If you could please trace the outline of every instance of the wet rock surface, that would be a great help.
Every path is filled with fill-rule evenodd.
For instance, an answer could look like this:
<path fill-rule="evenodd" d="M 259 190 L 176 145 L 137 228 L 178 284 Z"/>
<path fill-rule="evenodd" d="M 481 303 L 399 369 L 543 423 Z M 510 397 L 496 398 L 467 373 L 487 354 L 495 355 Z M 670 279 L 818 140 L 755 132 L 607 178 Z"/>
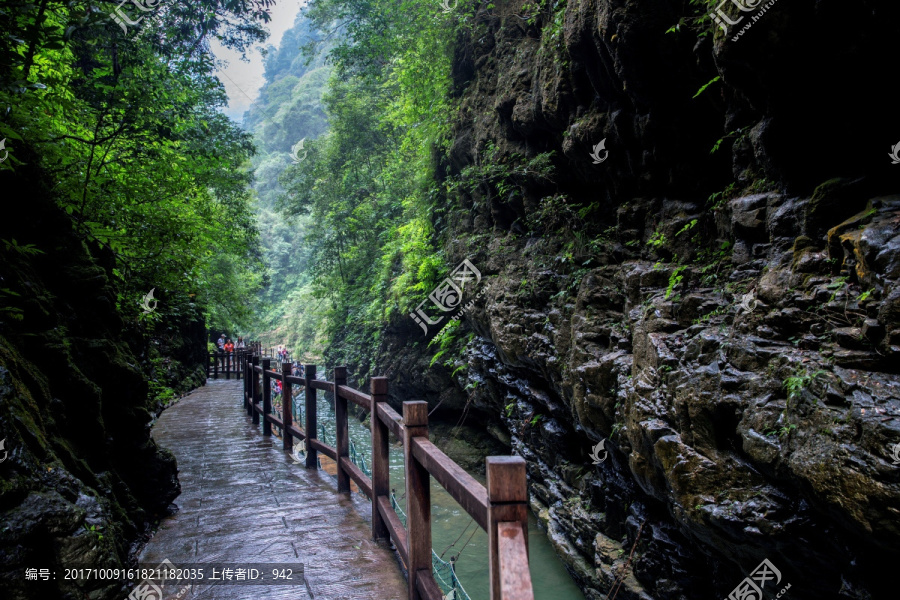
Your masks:
<path fill-rule="evenodd" d="M 73 230 L 72 219 L 53 201 L 46 176 L 35 166 L 39 161 L 31 161 L 5 180 L 4 194 L 26 200 L 6 203 L 0 225 L 0 240 L 17 240 L 20 247 L 37 246 L 42 252 L 17 251 L 7 243 L 0 245 L 0 287 L 4 288 L 0 317 L 0 501 L 0 598 L 70 598 L 119 599 L 118 590 L 94 579 L 64 580 L 62 570 L 68 567 L 126 568 L 134 545 L 164 513 L 178 491 L 174 458 L 151 441 L 149 429 L 152 411 L 141 355 L 145 345 L 139 330 L 119 316 L 113 258 L 108 250 L 84 242 Z M 25 581 L 25 568 L 55 569 L 57 578 L 48 582 Z"/>
<path fill-rule="evenodd" d="M 592 256 L 589 268 L 556 271 L 549 277 L 543 264 L 561 248 L 552 241 L 512 236 L 469 259 L 482 266 L 487 295 L 464 321 L 474 335 L 455 365 L 467 367 L 446 383 L 468 393 L 466 424 L 475 424 L 528 460 L 533 509 L 546 524 L 551 541 L 589 598 L 604 598 L 615 585 L 623 598 L 724 598 L 765 558 L 778 567 L 792 597 L 882 598 L 891 584 L 891 567 L 900 557 L 900 466 L 891 454 L 900 440 L 900 362 L 897 358 L 899 282 L 878 249 L 861 241 L 900 233 L 900 197 L 860 198 L 851 214 L 854 235 L 832 243 L 842 228 L 802 209 L 814 200 L 769 193 L 736 198 L 699 217 L 690 244 L 631 253 L 618 262 Z M 685 221 L 675 210 L 668 219 L 657 216 L 660 202 L 631 202 L 628 217 L 645 225 L 609 242 L 612 247 L 636 236 L 643 248 L 658 230 L 679 231 Z M 605 460 L 595 465 L 591 449 L 603 440 Z"/>
<path fill-rule="evenodd" d="M 724 597 L 766 557 L 782 571 L 794 597 L 878 598 L 887 589 L 891 563 L 899 558 L 900 467 L 891 452 L 900 441 L 900 361 L 896 359 L 895 321 L 890 307 L 900 282 L 887 271 L 878 270 L 858 241 L 894 222 L 900 205 L 897 197 L 875 199 L 869 204 L 867 220 L 849 242 L 779 237 L 779 226 L 763 219 L 764 239 L 755 228 L 745 228 L 748 207 L 777 214 L 791 199 L 770 195 L 735 199 L 717 215 L 720 238 L 752 248 L 765 242 L 764 260 L 747 263 L 723 253 L 717 260 L 684 260 L 680 265 L 636 259 L 586 270 L 574 294 L 542 312 L 540 296 L 560 288 L 521 294 L 506 269 L 496 274 L 493 295 L 470 325 L 482 335 L 465 350 L 469 382 L 480 381 L 472 405 L 502 421 L 515 451 L 528 459 L 534 506 L 545 521 L 565 560 L 592 598 L 601 598 L 622 574 L 621 596 L 640 598 Z M 595 466 L 588 453 L 602 439 L 609 457 Z M 628 570 L 613 567 L 634 549 L 637 555 Z M 817 266 L 796 260 L 796 256 L 821 253 Z M 536 267 L 520 264 L 523 278 L 533 278 Z M 804 231 L 803 219 L 791 223 L 790 230 Z"/>
<path fill-rule="evenodd" d="M 447 271 L 466 257 L 481 270 L 486 295 L 465 317 L 456 359 L 429 367 L 434 351 L 405 314 L 387 331 L 374 359 L 354 370 L 389 375 L 394 402 L 419 398 L 475 424 L 528 460 L 533 505 L 588 598 L 722 599 L 766 557 L 779 568 L 793 598 L 892 598 L 892 566 L 900 562 L 900 467 L 891 456 L 900 439 L 900 200 L 882 131 L 900 129 L 881 64 L 898 32 L 900 7 L 866 0 L 852 4 L 776 2 L 737 42 L 708 23 L 708 2 L 570 1 L 530 11 L 526 2 L 500 2 L 476 9 L 475 25 L 459 35 L 453 77 L 461 108 L 439 177 L 452 191 L 436 229 L 444 236 Z M 749 23 L 750 2 L 725 4 L 728 13 Z M 595 465 L 590 450 L 603 440 L 607 457 Z M 589 155 L 602 140 L 608 153 L 600 164 Z M 834 44 L 848 30 L 856 42 Z"/>
<path fill-rule="evenodd" d="M 205 387 L 197 390 L 163 413 L 152 430 L 155 441 L 173 452 L 178 461 L 182 493 L 175 501 L 179 510 L 165 520 L 140 555 L 140 562 L 155 565 L 168 558 L 175 566 L 192 563 L 303 563 L 305 571 L 306 584 L 254 586 L 195 585 L 180 597 L 217 599 L 276 598 L 336 600 L 351 599 L 398 599 L 406 597 L 406 584 L 394 552 L 371 541 L 370 506 L 356 496 L 338 495 L 336 482 L 327 474 L 295 464 L 276 437 L 262 437 L 260 425 L 254 427 L 241 406 L 241 382 L 211 379 Z M 184 588 L 166 590 L 166 599 L 175 596 Z"/>

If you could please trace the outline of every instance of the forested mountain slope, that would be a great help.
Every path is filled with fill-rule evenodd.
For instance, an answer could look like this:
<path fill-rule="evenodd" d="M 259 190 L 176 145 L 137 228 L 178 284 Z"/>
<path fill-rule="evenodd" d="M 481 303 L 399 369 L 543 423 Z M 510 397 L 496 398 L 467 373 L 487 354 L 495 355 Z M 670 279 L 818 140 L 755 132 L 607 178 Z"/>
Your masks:
<path fill-rule="evenodd" d="M 327 120 L 322 99 L 331 71 L 325 64 L 325 51 L 320 49 L 311 55 L 302 50 L 321 43 L 321 36 L 311 28 L 310 22 L 302 13 L 297 16 L 294 26 L 285 33 L 278 48 L 268 46 L 265 64 L 265 83 L 260 90 L 259 98 L 244 116 L 243 125 L 253 136 L 259 151 L 253 160 L 255 178 L 254 189 L 257 195 L 256 212 L 266 270 L 266 287 L 258 297 L 257 322 L 251 336 L 267 344 L 286 343 L 301 356 L 313 357 L 321 354 L 321 347 L 315 331 L 321 320 L 314 308 L 320 303 L 312 294 L 309 256 L 312 250 L 304 241 L 311 232 L 309 217 L 283 214 L 277 210 L 286 193 L 279 180 L 290 165 L 306 159 L 315 140 L 327 130 Z"/>

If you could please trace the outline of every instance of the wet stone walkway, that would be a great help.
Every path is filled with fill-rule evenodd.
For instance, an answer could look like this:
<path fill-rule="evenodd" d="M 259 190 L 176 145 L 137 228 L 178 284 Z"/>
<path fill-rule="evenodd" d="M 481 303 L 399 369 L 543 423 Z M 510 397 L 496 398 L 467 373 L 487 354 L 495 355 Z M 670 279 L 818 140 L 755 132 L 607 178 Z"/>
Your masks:
<path fill-rule="evenodd" d="M 199 598 L 221 600 L 281 599 L 341 600 L 346 599 L 395 600 L 406 597 L 406 584 L 394 552 L 372 541 L 368 504 L 356 494 L 351 497 L 338 494 L 335 480 L 329 474 L 295 464 L 279 438 L 261 436 L 261 426 L 253 426 L 241 404 L 242 385 L 241 381 L 212 380 L 162 413 L 152 432 L 157 443 L 173 452 L 177 459 L 182 492 L 175 502 L 181 510 L 164 520 L 139 557 L 140 564 L 154 566 L 167 559 L 176 568 L 224 563 L 260 563 L 303 564 L 305 581 L 294 576 L 295 585 L 232 585 L 195 583 L 191 586 L 168 584 L 163 589 L 163 599 Z"/>

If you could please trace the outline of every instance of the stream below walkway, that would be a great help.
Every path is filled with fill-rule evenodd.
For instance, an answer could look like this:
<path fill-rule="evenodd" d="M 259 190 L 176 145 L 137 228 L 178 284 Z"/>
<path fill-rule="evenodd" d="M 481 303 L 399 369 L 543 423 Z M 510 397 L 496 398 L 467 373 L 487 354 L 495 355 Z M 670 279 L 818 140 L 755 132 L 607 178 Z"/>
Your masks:
<path fill-rule="evenodd" d="M 443 488 L 432 477 L 431 484 L 432 516 L 432 543 L 434 552 L 445 562 L 458 555 L 455 565 L 456 575 L 471 600 L 488 600 L 489 590 L 487 535 Z M 544 530 L 538 527 L 537 519 L 529 511 L 529 561 L 536 600 L 584 600 L 584 596 L 558 557 Z M 390 460 L 390 481 L 400 507 L 405 511 L 405 484 L 402 446 L 391 435 Z M 362 455 L 367 466 L 371 464 L 371 434 L 368 426 L 352 416 L 357 412 L 350 404 L 349 435 L 358 455 Z M 317 408 L 318 422 L 325 427 L 327 444 L 334 445 L 334 412 L 332 403 L 319 394 Z M 469 473 L 482 483 L 485 483 L 484 475 Z M 333 472 L 333 462 L 323 468 Z M 298 422 L 302 423 L 302 413 L 297 413 Z"/>

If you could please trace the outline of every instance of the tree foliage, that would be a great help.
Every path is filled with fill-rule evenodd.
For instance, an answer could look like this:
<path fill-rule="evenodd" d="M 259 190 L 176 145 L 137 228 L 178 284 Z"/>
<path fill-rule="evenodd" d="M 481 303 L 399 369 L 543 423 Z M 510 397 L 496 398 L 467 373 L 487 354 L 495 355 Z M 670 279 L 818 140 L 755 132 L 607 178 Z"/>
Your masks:
<path fill-rule="evenodd" d="M 384 325 L 416 304 L 447 266 L 439 250 L 434 216 L 442 214 L 442 194 L 435 177 L 435 157 L 447 150 L 449 128 L 454 106 L 449 92 L 452 51 L 457 25 L 454 17 L 441 12 L 439 3 L 424 1 L 389 2 L 385 0 L 312 0 L 306 14 L 324 34 L 322 39 L 337 39 L 327 56 L 335 69 L 323 101 L 329 120 L 329 132 L 311 145 L 307 159 L 286 169 L 281 181 L 286 190 L 279 205 L 287 215 L 306 215 L 310 220 L 305 240 L 310 251 L 309 270 L 314 279 L 313 295 L 324 303 L 325 338 L 336 350 L 335 360 L 356 360 L 362 347 L 377 343 Z"/>
<path fill-rule="evenodd" d="M 0 11 L 4 34 L 0 45 L 0 138 L 6 138 L 9 158 L 0 169 L 17 169 L 26 156 L 35 157 L 51 182 L 59 204 L 71 217 L 80 235 L 114 252 L 121 310 L 136 313 L 140 298 L 152 287 L 161 293 L 190 298 L 209 314 L 211 325 L 232 328 L 248 319 L 253 290 L 259 285 L 257 235 L 249 202 L 247 163 L 254 151 L 251 139 L 215 109 L 226 102 L 223 87 L 214 76 L 215 65 L 208 46 L 214 40 L 242 52 L 264 38 L 270 0 L 220 0 L 164 3 L 146 0 L 141 11 L 131 3 L 121 7 L 136 24 L 122 27 L 109 16 L 119 4 L 108 2 L 10 1 Z"/>

